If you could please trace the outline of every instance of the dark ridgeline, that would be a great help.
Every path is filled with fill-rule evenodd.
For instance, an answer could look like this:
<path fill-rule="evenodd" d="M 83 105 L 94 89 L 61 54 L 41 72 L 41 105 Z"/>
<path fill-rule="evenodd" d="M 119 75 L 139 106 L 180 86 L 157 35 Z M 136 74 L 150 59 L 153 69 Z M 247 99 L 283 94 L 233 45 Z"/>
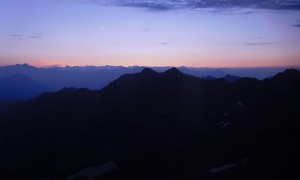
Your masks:
<path fill-rule="evenodd" d="M 46 93 L 27 102 L 12 106 L 0 112 L 0 179 L 39 179 L 43 177 L 50 177 L 54 179 L 64 179 L 68 176 L 76 177 L 76 173 L 80 172 L 87 176 L 94 174 L 85 169 L 106 164 L 106 170 L 97 170 L 109 173 L 98 173 L 97 179 L 205 179 L 209 180 L 228 179 L 299 179 L 299 133 L 300 85 L 300 71 L 290 69 L 278 74 L 272 78 L 261 81 L 256 79 L 246 78 L 237 79 L 231 83 L 224 79 L 207 80 L 186 75 L 174 68 L 162 73 L 158 73 L 146 67 L 141 73 L 123 75 L 98 92 L 85 89 L 64 89 L 55 93 Z M 114 170 L 110 173 L 108 166 Z"/>
<path fill-rule="evenodd" d="M 211 80 L 213 80 L 218 79 L 212 76 L 208 75 L 209 76 L 202 77 L 202 79 Z"/>
<path fill-rule="evenodd" d="M 136 73 L 141 71 L 145 68 L 141 66 L 122 67 L 124 66 L 91 66 L 57 67 L 39 68 L 31 66 L 27 64 L 18 65 L 6 66 L 0 66 L 0 80 L 16 74 L 22 75 L 28 78 L 45 86 L 52 91 L 57 91 L 65 87 L 83 88 L 87 88 L 92 90 L 96 90 L 100 89 L 104 87 L 109 83 L 124 74 Z M 264 79 L 284 70 L 283 68 L 228 68 L 224 69 L 210 68 L 200 68 L 182 67 L 178 67 L 181 72 L 192 75 L 198 77 L 205 78 L 222 78 L 229 74 L 232 76 L 247 77 L 256 77 L 260 79 Z M 160 67 L 153 67 L 155 71 L 159 72 L 163 72 L 171 68 L 166 66 L 162 66 Z"/>
<path fill-rule="evenodd" d="M 233 83 L 238 80 L 242 78 L 238 76 L 232 76 L 234 75 L 227 74 L 227 75 L 222 78 L 225 79 L 227 82 L 232 83 Z M 209 76 L 202 77 L 202 79 L 209 80 L 214 80 L 218 79 L 212 76 L 208 75 Z"/>
<path fill-rule="evenodd" d="M 225 79 L 230 83 L 232 83 L 242 78 L 238 76 L 234 76 L 229 74 L 223 77 Z"/>

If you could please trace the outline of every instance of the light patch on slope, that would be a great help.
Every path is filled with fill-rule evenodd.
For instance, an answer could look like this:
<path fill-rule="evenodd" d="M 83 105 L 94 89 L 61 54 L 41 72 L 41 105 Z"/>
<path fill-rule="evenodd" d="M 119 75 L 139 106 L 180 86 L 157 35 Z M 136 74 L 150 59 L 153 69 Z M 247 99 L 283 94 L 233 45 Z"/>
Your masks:
<path fill-rule="evenodd" d="M 71 175 L 67 177 L 67 180 L 70 180 L 82 177 L 85 177 L 90 180 L 95 179 L 96 177 L 106 173 L 117 171 L 119 170 L 119 167 L 113 162 L 109 162 L 104 164 L 103 165 L 90 167 L 83 170 L 75 174 Z"/>
<path fill-rule="evenodd" d="M 209 173 L 218 173 L 231 168 L 237 165 L 235 164 L 230 163 L 216 168 L 212 168 L 214 169 L 209 170 Z"/>

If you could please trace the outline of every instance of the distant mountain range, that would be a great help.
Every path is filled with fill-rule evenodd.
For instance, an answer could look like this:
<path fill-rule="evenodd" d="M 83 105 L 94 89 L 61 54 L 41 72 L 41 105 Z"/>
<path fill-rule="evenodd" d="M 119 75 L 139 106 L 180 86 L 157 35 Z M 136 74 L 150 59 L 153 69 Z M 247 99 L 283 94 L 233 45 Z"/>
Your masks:
<path fill-rule="evenodd" d="M 175 68 L 159 73 L 146 67 L 141 72 L 123 75 L 100 90 L 94 91 L 83 89 L 66 88 L 54 93 L 45 93 L 29 101 L 17 104 L 0 111 L 0 179 L 78 179 L 190 179 L 203 179 L 207 180 L 232 179 L 299 179 L 299 150 L 300 124 L 298 120 L 300 104 L 300 71 L 289 69 L 270 78 L 261 81 L 254 78 L 240 78 L 230 83 L 224 79 L 207 80 L 186 74 Z"/>
<path fill-rule="evenodd" d="M 242 78 L 238 76 L 233 76 L 229 74 L 223 77 L 223 80 L 224 78 L 227 82 L 232 83 Z M 219 79 L 212 76 L 209 75 L 209 76 L 202 77 L 202 79 L 209 80 L 214 80 Z"/>
<path fill-rule="evenodd" d="M 124 74 L 141 72 L 144 67 L 136 66 L 129 67 L 115 66 L 98 66 L 66 67 L 37 68 L 27 64 L 17 65 L 0 67 L 0 90 L 1 92 L 0 103 L 9 100 L 21 100 L 28 99 L 42 92 L 49 91 L 57 91 L 66 87 L 81 88 L 85 88 L 93 90 L 98 90 L 109 84 L 110 82 Z M 199 68 L 179 67 L 178 69 L 184 73 L 187 74 L 206 79 L 224 78 L 230 82 L 236 81 L 239 77 L 255 77 L 260 79 L 272 76 L 279 72 L 284 70 L 283 68 L 251 69 L 227 69 L 205 68 Z M 15 75 L 18 74 L 25 77 L 36 84 L 44 88 L 32 88 L 30 93 L 30 85 L 25 85 L 20 82 L 20 85 L 12 86 L 11 91 L 7 85 L 2 82 Z M 9 93 L 5 92 L 11 92 L 18 91 L 20 86 L 27 87 L 27 91 L 23 90 L 21 91 L 28 94 Z M 171 67 L 154 67 L 152 68 L 158 72 L 163 72 Z M 4 90 L 3 87 L 7 87 Z"/>
<path fill-rule="evenodd" d="M 19 65 L 0 67 L 0 79 L 13 75 L 17 73 L 26 76 L 39 83 L 47 87 L 53 91 L 56 91 L 65 87 L 86 88 L 94 90 L 100 89 L 106 85 L 113 80 L 124 74 L 129 73 L 139 72 L 142 68 L 132 67 L 133 68 L 116 67 L 112 67 L 108 66 L 104 67 L 93 67 L 89 66 L 85 67 L 67 67 L 59 68 L 61 67 L 45 68 L 38 68 L 31 66 L 27 64 L 22 64 L 24 65 Z"/>

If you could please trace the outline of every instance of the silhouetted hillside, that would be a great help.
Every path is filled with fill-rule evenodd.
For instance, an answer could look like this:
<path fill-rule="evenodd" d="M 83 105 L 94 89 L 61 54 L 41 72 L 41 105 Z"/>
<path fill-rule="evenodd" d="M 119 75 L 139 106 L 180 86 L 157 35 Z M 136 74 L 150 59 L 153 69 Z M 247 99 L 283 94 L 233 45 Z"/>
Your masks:
<path fill-rule="evenodd" d="M 230 83 L 232 83 L 242 78 L 238 76 L 234 76 L 229 74 L 223 77 L 225 79 Z"/>
<path fill-rule="evenodd" d="M 215 80 L 216 78 L 212 76 L 204 76 L 206 77 L 202 77 L 202 79 L 211 80 Z"/>
<path fill-rule="evenodd" d="M 238 76 L 234 76 L 229 74 L 223 77 L 223 80 L 224 78 L 227 82 L 232 83 L 242 78 Z M 206 77 L 202 77 L 202 79 L 209 80 L 213 80 L 218 79 L 212 76 L 204 76 Z"/>
<path fill-rule="evenodd" d="M 269 79 L 261 81 L 249 78 L 242 78 L 232 83 L 228 83 L 225 79 L 207 80 L 187 75 L 174 68 L 160 74 L 146 67 L 141 73 L 123 75 L 99 91 L 93 91 L 86 89 L 64 89 L 55 93 L 46 93 L 27 102 L 12 106 L 0 112 L 0 166 L 5 178 L 13 173 L 13 178 L 28 179 L 39 179 L 43 177 L 50 177 L 54 179 L 80 178 L 80 175 L 92 177 L 94 173 L 96 179 L 263 179 L 298 179 L 299 162 L 299 130 L 298 113 L 300 105 L 300 72 L 296 70 L 287 70 Z"/>
<path fill-rule="evenodd" d="M 100 89 L 104 87 L 109 83 L 117 78 L 122 75 L 140 72 L 145 67 L 139 66 L 126 67 L 120 66 L 76 66 L 39 68 L 31 66 L 27 64 L 16 64 L 18 65 L 6 66 L 0 66 L 0 79 L 5 78 L 11 76 L 15 74 L 21 74 L 47 87 L 53 91 L 57 91 L 65 87 L 83 88 L 87 88 L 93 90 Z M 206 79 L 205 76 L 211 76 L 217 78 L 222 78 L 228 74 L 241 77 L 255 77 L 260 79 L 264 79 L 284 70 L 283 68 L 240 68 L 228 68 L 224 69 L 220 68 L 202 68 L 182 67 L 177 68 L 183 73 Z M 169 67 L 153 67 L 153 69 L 158 72 L 163 72 L 171 68 Z"/>

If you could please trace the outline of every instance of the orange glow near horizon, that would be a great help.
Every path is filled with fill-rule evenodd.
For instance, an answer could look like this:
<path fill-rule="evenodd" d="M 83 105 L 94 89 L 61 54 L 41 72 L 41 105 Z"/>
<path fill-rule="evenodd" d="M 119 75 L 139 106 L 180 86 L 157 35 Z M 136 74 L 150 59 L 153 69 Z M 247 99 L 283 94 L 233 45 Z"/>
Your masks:
<path fill-rule="evenodd" d="M 258 61 L 258 60 L 254 62 L 253 61 L 242 63 L 241 64 L 239 60 L 233 61 L 235 60 L 229 61 L 230 60 L 224 61 L 205 61 L 201 60 L 203 61 L 194 61 L 188 62 L 188 61 L 183 64 L 182 61 L 177 63 L 168 64 L 167 62 L 163 63 L 155 64 L 150 62 L 144 61 L 144 63 L 129 63 L 125 64 L 117 63 L 105 64 L 101 63 L 85 64 L 76 64 L 72 63 L 72 64 L 62 61 L 45 61 L 37 63 L 27 63 L 33 66 L 41 68 L 56 67 L 64 67 L 71 66 L 69 67 L 78 66 L 107 66 L 105 65 L 112 66 L 122 66 L 126 67 L 135 66 L 156 67 L 161 66 L 180 67 L 185 66 L 185 67 L 198 68 L 270 68 L 285 67 L 287 68 L 300 67 L 300 63 L 298 63 L 298 60 L 282 61 L 279 60 L 275 61 Z M 25 61 L 23 64 L 26 63 Z M 289 62 L 287 63 L 284 62 Z"/>
<path fill-rule="evenodd" d="M 2 8 L 3 12 L 7 10 L 7 15 L 0 16 L 0 45 L 0 66 L 29 63 L 28 64 L 38 67 L 90 66 L 143 66 L 152 67 L 157 66 L 225 68 L 247 68 L 300 67 L 300 40 L 298 23 L 300 15 L 300 11 L 288 11 L 288 13 L 280 13 L 276 10 L 248 9 L 240 9 L 233 12 L 216 13 L 209 11 L 200 11 L 192 9 L 186 9 L 170 11 L 146 11 L 136 8 L 129 8 L 110 6 L 95 6 L 73 3 L 61 3 L 50 1 L 39 2 L 40 8 L 38 12 L 25 14 L 21 11 L 10 11 L 17 6 L 24 7 L 24 2 L 17 0 L 8 0 L 16 3 L 7 4 L 11 8 Z M 248 11 L 253 12 L 248 15 Z"/>
<path fill-rule="evenodd" d="M 59 67 L 74 66 L 78 66 L 74 64 L 69 64 L 63 61 L 53 61 L 49 60 L 47 61 L 43 61 L 38 63 L 34 63 L 33 66 L 42 68 L 53 67 Z"/>

